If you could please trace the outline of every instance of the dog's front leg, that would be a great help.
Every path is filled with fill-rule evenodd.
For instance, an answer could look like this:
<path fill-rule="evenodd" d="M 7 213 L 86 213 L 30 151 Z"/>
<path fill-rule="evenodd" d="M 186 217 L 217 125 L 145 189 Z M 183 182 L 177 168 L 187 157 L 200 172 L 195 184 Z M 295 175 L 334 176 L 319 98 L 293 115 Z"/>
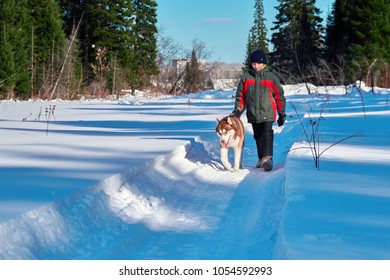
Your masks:
<path fill-rule="evenodd" d="M 242 163 L 241 159 L 242 155 L 242 149 L 243 148 L 237 147 L 235 148 L 234 149 L 234 172 L 238 172 L 241 167 L 242 167 Z"/>
<path fill-rule="evenodd" d="M 233 170 L 228 158 L 228 150 L 227 148 L 221 147 L 220 151 L 221 155 L 221 161 L 224 166 L 227 170 L 231 171 Z"/>

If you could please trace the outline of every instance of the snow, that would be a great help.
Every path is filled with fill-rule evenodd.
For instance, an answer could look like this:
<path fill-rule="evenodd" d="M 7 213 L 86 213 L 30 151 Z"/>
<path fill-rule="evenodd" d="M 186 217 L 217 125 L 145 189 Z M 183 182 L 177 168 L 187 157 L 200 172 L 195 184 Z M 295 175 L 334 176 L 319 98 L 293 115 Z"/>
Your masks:
<path fill-rule="evenodd" d="M 243 170 L 235 173 L 224 170 L 219 159 L 219 148 L 215 131 L 216 119 L 229 114 L 233 107 L 234 90 L 209 91 L 175 97 L 124 96 L 118 100 L 50 101 L 1 101 L 0 106 L 0 154 L 2 159 L 0 163 L 0 259 L 129 259 L 148 260 L 171 259 L 193 260 L 278 259 L 374 259 L 390 259 L 390 253 L 390 140 L 390 114 L 388 98 L 390 90 L 377 88 L 373 94 L 364 84 L 360 92 L 354 87 L 309 87 L 317 93 L 308 95 L 306 85 L 284 86 L 287 98 L 287 121 L 283 127 L 275 125 L 274 170 L 268 173 L 253 167 L 258 162 L 250 124 L 245 123 L 246 135 Z M 299 118 L 310 135 L 311 121 L 320 121 L 318 136 L 320 157 L 317 170 Z M 50 117 L 45 111 L 55 107 Z M 353 136 L 333 146 L 334 142 Z M 299 119 L 292 106 L 298 109 Z"/>

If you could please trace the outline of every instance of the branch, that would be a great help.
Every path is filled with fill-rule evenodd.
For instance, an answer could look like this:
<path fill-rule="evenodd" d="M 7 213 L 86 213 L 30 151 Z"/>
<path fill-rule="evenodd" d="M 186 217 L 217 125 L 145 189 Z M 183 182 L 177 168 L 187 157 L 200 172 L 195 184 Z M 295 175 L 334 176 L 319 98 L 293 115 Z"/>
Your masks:
<path fill-rule="evenodd" d="M 336 142 L 335 142 L 329 146 L 320 153 L 318 157 L 319 157 L 328 150 L 338 144 L 349 139 L 356 137 L 363 136 L 363 133 L 359 131 L 354 134 L 344 138 Z"/>
<path fill-rule="evenodd" d="M 311 141 L 303 124 L 303 122 L 299 115 L 297 110 L 294 104 L 292 103 L 290 103 L 296 114 L 298 118 L 300 124 L 303 130 L 307 141 L 309 145 L 315 165 L 317 166 L 317 155 L 314 147 L 314 151 L 311 142 Z"/>
<path fill-rule="evenodd" d="M 77 35 L 79 27 L 80 27 L 81 22 L 84 15 L 84 11 L 83 14 L 82 14 L 76 29 L 74 33 L 67 51 L 67 53 L 65 57 L 64 62 L 62 66 L 58 77 L 54 86 L 51 94 L 50 99 L 52 99 L 56 91 L 58 84 L 60 80 L 65 67 L 66 62 L 69 55 L 74 41 Z"/>

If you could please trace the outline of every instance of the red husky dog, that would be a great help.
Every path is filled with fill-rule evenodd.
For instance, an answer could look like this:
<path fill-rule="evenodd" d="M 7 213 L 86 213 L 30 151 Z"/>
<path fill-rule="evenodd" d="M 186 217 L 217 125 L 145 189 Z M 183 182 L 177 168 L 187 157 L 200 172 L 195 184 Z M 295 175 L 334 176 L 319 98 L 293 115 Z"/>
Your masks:
<path fill-rule="evenodd" d="M 237 172 L 242 166 L 242 160 L 245 134 L 244 133 L 244 127 L 242 121 L 238 118 L 234 116 L 227 116 L 221 120 L 217 120 L 216 132 L 219 137 L 219 141 L 221 146 L 220 154 L 221 152 L 221 161 L 224 166 L 227 170 Z M 228 148 L 232 147 L 234 151 L 234 168 L 230 163 L 228 157 Z"/>

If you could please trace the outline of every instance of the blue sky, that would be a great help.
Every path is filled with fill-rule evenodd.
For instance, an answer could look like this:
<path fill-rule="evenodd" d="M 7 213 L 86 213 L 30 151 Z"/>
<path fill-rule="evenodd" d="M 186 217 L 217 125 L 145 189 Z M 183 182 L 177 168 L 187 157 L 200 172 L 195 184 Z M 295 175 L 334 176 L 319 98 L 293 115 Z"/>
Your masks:
<path fill-rule="evenodd" d="M 191 49 L 191 44 L 194 39 L 198 39 L 206 43 L 207 49 L 213 52 L 212 60 L 231 63 L 244 61 L 245 48 L 249 31 L 253 24 L 253 17 L 255 0 L 157 0 L 158 26 L 161 27 L 165 34 L 174 38 L 175 42 L 180 43 L 187 49 Z M 278 5 L 278 0 L 263 0 L 266 20 L 269 33 L 277 12 L 274 7 Z M 331 7 L 333 0 L 317 0 L 317 7 L 321 9 L 323 18 L 326 18 L 328 11 Z"/>

